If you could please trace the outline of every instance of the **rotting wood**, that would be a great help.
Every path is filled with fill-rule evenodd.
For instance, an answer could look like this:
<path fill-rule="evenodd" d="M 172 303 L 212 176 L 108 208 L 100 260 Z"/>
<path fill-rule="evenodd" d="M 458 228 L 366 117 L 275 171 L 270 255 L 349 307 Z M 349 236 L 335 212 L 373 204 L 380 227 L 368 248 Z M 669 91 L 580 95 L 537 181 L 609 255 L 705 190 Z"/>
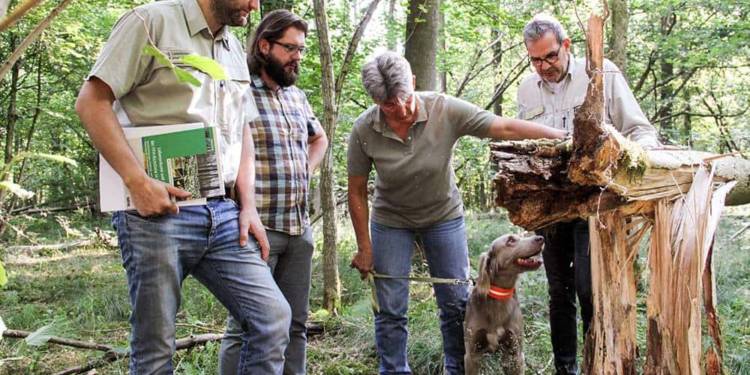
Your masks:
<path fill-rule="evenodd" d="M 716 312 L 711 247 L 721 210 L 724 206 L 750 203 L 750 161 L 731 155 L 718 155 L 675 149 L 645 150 L 623 137 L 603 121 L 603 103 L 599 88 L 602 63 L 590 63 L 588 71 L 593 74 L 585 102 L 576 112 L 573 140 L 506 142 L 491 144 L 491 160 L 500 166 L 494 180 L 497 205 L 507 208 L 511 222 L 530 230 L 578 218 L 588 218 L 592 229 L 590 233 L 595 317 L 585 342 L 584 366 L 586 373 L 607 374 L 633 374 L 635 369 L 634 279 L 631 274 L 637 247 L 653 223 L 649 261 L 651 282 L 648 300 L 648 332 L 645 374 L 720 374 L 722 349 L 718 316 Z M 589 49 L 601 48 L 601 23 L 594 14 L 590 19 L 587 36 Z M 704 352 L 702 345 L 702 307 L 706 310 L 705 323 L 712 342 Z M 601 58 L 598 52 L 589 51 L 589 61 Z"/>

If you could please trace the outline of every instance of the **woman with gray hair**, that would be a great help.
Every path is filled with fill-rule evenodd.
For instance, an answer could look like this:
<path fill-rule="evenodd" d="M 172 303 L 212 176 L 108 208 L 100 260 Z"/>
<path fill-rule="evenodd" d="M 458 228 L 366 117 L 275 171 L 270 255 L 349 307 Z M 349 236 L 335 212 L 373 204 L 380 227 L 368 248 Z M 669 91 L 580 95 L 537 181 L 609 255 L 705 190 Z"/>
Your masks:
<path fill-rule="evenodd" d="M 387 51 L 365 64 L 362 70 L 363 86 L 376 103 L 355 120 L 348 146 L 348 196 L 351 218 L 357 240 L 358 250 L 351 264 L 365 276 L 371 272 L 396 278 L 376 278 L 375 282 L 380 310 L 375 313 L 375 334 L 381 374 L 410 374 L 406 351 L 409 284 L 404 277 L 409 276 L 414 239 L 418 236 L 423 242 L 431 277 L 465 280 L 469 278 L 468 250 L 464 222 L 462 201 L 454 180 L 454 173 L 451 165 L 452 151 L 457 140 L 464 135 L 496 139 L 563 138 L 566 132 L 525 121 L 499 117 L 463 100 L 435 92 L 414 92 L 414 77 L 408 62 L 401 56 Z M 439 309 L 445 359 L 444 365 L 446 374 L 464 374 L 463 320 L 468 293 L 468 285 L 435 284 L 434 289 Z M 375 190 L 371 223 L 368 216 L 367 179 L 373 165 L 376 171 Z"/>

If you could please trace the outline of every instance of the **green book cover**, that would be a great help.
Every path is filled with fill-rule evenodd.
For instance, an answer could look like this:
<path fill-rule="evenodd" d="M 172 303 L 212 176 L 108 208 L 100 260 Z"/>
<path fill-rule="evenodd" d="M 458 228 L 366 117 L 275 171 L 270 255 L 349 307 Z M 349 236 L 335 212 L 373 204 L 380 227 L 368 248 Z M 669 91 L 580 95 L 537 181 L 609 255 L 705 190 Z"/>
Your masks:
<path fill-rule="evenodd" d="M 214 128 L 200 128 L 191 130 L 142 137 L 142 145 L 146 170 L 149 176 L 192 193 L 192 198 L 206 197 L 224 195 L 224 189 L 215 151 L 214 135 Z"/>

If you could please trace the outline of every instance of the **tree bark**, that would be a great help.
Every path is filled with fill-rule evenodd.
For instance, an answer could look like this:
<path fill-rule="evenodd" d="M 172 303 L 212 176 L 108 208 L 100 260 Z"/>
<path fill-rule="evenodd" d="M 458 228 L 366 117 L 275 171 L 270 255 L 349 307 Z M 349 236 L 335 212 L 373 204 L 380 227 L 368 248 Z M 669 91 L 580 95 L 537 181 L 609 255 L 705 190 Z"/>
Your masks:
<path fill-rule="evenodd" d="M 396 49 L 398 36 L 396 34 L 393 30 L 396 26 L 396 19 L 395 15 L 396 9 L 396 0 L 388 0 L 388 10 L 386 22 L 387 33 L 386 36 L 386 41 L 387 49 L 391 51 L 395 51 Z"/>
<path fill-rule="evenodd" d="M 674 91 L 671 82 L 666 82 L 659 90 L 659 107 L 656 118 L 660 119 L 659 124 L 661 134 L 665 136 L 669 139 L 674 139 L 676 135 L 673 128 L 673 120 L 672 116 L 674 97 Z M 669 57 L 660 56 L 660 75 L 662 82 L 674 76 L 674 66 Z M 663 37 L 667 37 L 670 33 L 676 22 L 676 14 L 670 9 L 667 14 L 661 18 L 661 33 Z"/>
<path fill-rule="evenodd" d="M 0 19 L 0 33 L 12 26 L 24 16 L 32 9 L 41 3 L 42 0 L 25 0 L 20 4 L 13 9 L 11 13 L 7 15 L 7 17 Z M 0 16 L 1 18 L 7 10 L 9 4 L 9 0 L 2 0 L 0 3 L 0 7 L 3 12 Z"/>
<path fill-rule="evenodd" d="M 319 37 L 322 80 L 321 78 L 324 109 L 323 126 L 330 142 L 321 166 L 321 186 L 320 190 L 323 221 L 323 234 L 324 238 L 323 259 L 324 287 L 323 307 L 335 314 L 340 304 L 340 283 L 336 245 L 337 241 L 336 218 L 336 206 L 334 196 L 334 161 L 332 152 L 335 136 L 338 113 L 338 103 L 348 71 L 361 38 L 380 0 L 373 0 L 350 40 L 346 55 L 338 77 L 334 80 L 333 60 L 330 42 L 325 0 L 313 0 L 316 25 Z"/>
<path fill-rule="evenodd" d="M 340 283 L 336 249 L 337 237 L 336 218 L 333 194 L 333 167 L 332 148 L 330 144 L 323 159 L 321 170 L 321 199 L 323 215 L 323 234 L 324 238 L 323 249 L 324 288 L 323 307 L 329 311 L 336 312 L 340 302 Z M 322 80 L 321 79 L 324 108 L 323 126 L 330 140 L 334 140 L 337 114 L 332 53 L 328 33 L 329 29 L 326 12 L 325 0 L 313 0 L 316 25 L 319 38 Z"/>
<path fill-rule="evenodd" d="M 30 33 L 26 37 L 14 51 L 8 59 L 0 68 L 0 80 L 2 80 L 11 68 L 21 57 L 28 46 L 38 38 L 51 23 L 73 0 L 64 0 L 58 4 L 42 22 Z M 1 26 L 0 31 L 2 31 Z"/>
<path fill-rule="evenodd" d="M 0 19 L 5 16 L 8 7 L 10 2 L 10 0 L 0 0 Z"/>
<path fill-rule="evenodd" d="M 440 24 L 440 0 L 410 0 L 406 26 L 405 57 L 410 64 L 413 73 L 416 77 L 416 91 L 432 91 L 436 90 L 438 78 L 437 73 L 437 58 Z"/>
<path fill-rule="evenodd" d="M 261 3 L 261 13 L 263 16 L 270 12 L 275 10 L 282 9 L 292 10 L 295 2 L 294 0 L 262 0 Z"/>
<path fill-rule="evenodd" d="M 611 32 L 609 36 L 609 57 L 619 68 L 624 76 L 627 78 L 627 58 L 628 36 L 628 25 L 629 21 L 628 0 L 610 0 L 610 5 L 612 25 Z"/>

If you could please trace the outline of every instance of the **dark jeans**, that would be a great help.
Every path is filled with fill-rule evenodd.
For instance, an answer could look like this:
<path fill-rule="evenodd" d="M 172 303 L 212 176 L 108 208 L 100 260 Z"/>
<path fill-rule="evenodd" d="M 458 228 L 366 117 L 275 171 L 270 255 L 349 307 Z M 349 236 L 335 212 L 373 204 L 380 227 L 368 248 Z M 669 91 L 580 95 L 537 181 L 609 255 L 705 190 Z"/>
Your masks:
<path fill-rule="evenodd" d="M 576 358 L 577 346 L 576 294 L 580 304 L 584 338 L 588 330 L 593 313 L 588 223 L 583 220 L 578 220 L 571 222 L 554 224 L 539 231 L 545 238 L 545 247 L 543 251 L 543 256 L 549 287 L 550 303 L 549 301 L 551 336 L 555 365 L 557 374 L 575 374 L 577 370 Z"/>

